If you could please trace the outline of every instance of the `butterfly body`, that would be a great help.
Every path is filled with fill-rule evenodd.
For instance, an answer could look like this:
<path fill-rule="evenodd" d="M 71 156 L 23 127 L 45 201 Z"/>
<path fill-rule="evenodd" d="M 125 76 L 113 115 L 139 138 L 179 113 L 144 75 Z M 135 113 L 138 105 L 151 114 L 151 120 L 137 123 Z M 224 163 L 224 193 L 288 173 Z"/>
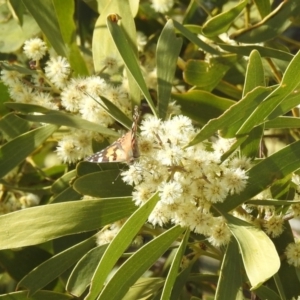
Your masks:
<path fill-rule="evenodd" d="M 133 122 L 131 130 L 125 134 L 109 146 L 102 150 L 86 158 L 85 160 L 91 162 L 95 163 L 118 162 L 130 164 L 134 162 L 139 156 L 139 152 L 137 140 L 136 136 L 137 130 L 137 124 L 139 116 L 138 109 L 136 105 L 133 117 Z"/>

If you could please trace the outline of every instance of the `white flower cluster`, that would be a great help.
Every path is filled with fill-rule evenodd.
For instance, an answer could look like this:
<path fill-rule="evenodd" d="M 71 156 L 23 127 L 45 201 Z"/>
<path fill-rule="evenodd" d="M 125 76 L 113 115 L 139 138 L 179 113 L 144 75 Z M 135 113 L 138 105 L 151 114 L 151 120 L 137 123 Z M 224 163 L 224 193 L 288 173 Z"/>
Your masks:
<path fill-rule="evenodd" d="M 130 166 L 127 171 L 122 172 L 123 180 L 130 185 L 134 185 L 133 199 L 136 205 L 142 205 L 158 190 L 160 199 L 148 220 L 151 224 L 162 226 L 170 222 L 189 228 L 195 232 L 209 237 L 209 241 L 214 245 L 218 246 L 228 243 L 230 238 L 230 233 L 222 217 L 214 217 L 209 209 L 214 203 L 223 202 L 228 195 L 241 192 L 247 184 L 247 176 L 244 169 L 238 167 L 237 158 L 221 162 L 220 158 L 225 147 L 217 147 L 218 149 L 222 148 L 222 152 L 218 150 L 209 151 L 205 149 L 209 145 L 200 144 L 190 147 L 184 147 L 195 137 L 196 131 L 188 117 L 178 115 L 167 121 L 162 121 L 152 116 L 143 121 L 141 125 L 141 136 L 139 140 L 139 146 L 141 154 L 139 161 Z M 240 165 L 245 165 L 245 159 L 240 159 Z"/>

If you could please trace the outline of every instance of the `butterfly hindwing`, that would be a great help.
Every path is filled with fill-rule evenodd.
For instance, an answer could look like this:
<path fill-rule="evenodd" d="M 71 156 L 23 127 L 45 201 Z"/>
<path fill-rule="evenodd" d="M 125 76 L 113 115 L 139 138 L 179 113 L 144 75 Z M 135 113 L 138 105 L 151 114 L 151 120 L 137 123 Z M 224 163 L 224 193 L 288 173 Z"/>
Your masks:
<path fill-rule="evenodd" d="M 86 158 L 85 160 L 91 162 L 96 163 L 115 162 L 132 163 L 135 159 L 139 157 L 139 152 L 137 140 L 136 136 L 137 130 L 137 124 L 139 117 L 138 107 L 135 106 L 133 118 L 133 122 L 131 130 L 125 134 L 120 138 L 109 146 L 102 150 Z"/>

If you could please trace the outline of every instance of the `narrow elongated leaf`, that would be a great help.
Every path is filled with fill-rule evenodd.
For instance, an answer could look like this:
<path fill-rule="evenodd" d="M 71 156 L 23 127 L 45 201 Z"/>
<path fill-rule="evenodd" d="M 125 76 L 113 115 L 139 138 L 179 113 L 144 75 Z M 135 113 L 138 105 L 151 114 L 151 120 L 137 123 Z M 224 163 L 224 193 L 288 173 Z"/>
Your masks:
<path fill-rule="evenodd" d="M 300 126 L 300 120 L 299 118 L 284 116 L 271 120 L 267 122 L 266 121 L 265 127 L 266 129 L 275 128 L 283 128 L 281 129 L 288 128 L 299 128 Z"/>
<path fill-rule="evenodd" d="M 172 86 L 178 57 L 181 49 L 182 43 L 182 39 L 176 37 L 172 20 L 169 20 L 166 24 L 159 38 L 157 46 L 156 57 L 157 79 L 158 103 L 159 117 L 163 119 L 165 118 L 167 111 L 168 104 L 170 100 Z"/>
<path fill-rule="evenodd" d="M 184 78 L 187 83 L 191 84 L 208 91 L 212 91 L 215 88 L 226 73 L 233 65 L 237 59 L 237 55 L 230 55 L 222 57 L 211 58 L 210 62 L 206 62 L 201 60 L 189 60 L 186 64 L 184 72 Z"/>
<path fill-rule="evenodd" d="M 95 245 L 95 237 L 92 237 L 54 256 L 37 267 L 29 273 L 19 282 L 18 287 L 24 287 L 29 290 L 29 295 L 31 296 L 44 287 L 49 283 L 59 276 L 77 262 L 91 247 Z"/>
<path fill-rule="evenodd" d="M 99 262 L 101 258 L 107 247 L 107 245 L 102 245 L 91 250 L 77 263 L 70 276 L 67 285 L 67 290 L 73 295 L 80 297 L 84 292 L 90 283 Z"/>
<path fill-rule="evenodd" d="M 140 298 L 141 299 L 144 297 L 149 297 L 154 294 L 159 290 L 160 290 L 164 283 L 164 278 L 155 278 L 151 277 L 151 278 L 142 277 L 137 280 L 137 281 L 129 290 L 122 300 L 129 300 L 136 299 Z"/>
<path fill-rule="evenodd" d="M 179 235 L 183 232 L 183 228 L 177 225 L 166 231 L 162 234 L 151 241 L 133 254 L 118 270 L 110 281 L 106 285 L 97 299 L 99 300 L 103 300 L 107 299 L 116 300 L 122 299 L 123 297 L 129 289 L 138 279 L 150 266 L 154 264 L 156 260 L 164 254 Z M 176 265 L 176 269 L 178 266 L 178 261 Z M 160 298 L 163 299 L 170 299 L 168 298 Z M 181 248 L 180 252 L 183 250 Z"/>
<path fill-rule="evenodd" d="M 134 55 L 137 59 L 138 53 L 136 43 L 137 40 L 136 35 L 136 31 L 133 17 L 136 12 L 137 1 L 127 0 L 117 0 L 115 1 L 98 1 L 98 11 L 100 12 L 100 16 L 96 22 L 93 37 L 93 53 L 94 67 L 96 71 L 101 71 L 103 68 L 103 61 L 111 56 L 116 57 L 120 57 L 106 25 L 106 19 L 109 14 L 118 14 L 122 19 L 122 27 L 128 39 Z M 134 104 L 140 104 L 140 90 L 135 80 L 127 69 L 128 84 L 130 92 L 130 98 Z"/>
<path fill-rule="evenodd" d="M 233 105 L 218 118 L 210 120 L 200 131 L 196 136 L 190 143 L 189 146 L 194 145 L 212 136 L 216 131 L 221 130 L 221 135 L 225 137 L 230 138 L 234 137 L 241 126 L 253 111 L 270 93 L 270 89 L 261 87 L 259 87 L 248 93 L 244 98 L 234 105 Z"/>
<path fill-rule="evenodd" d="M 239 194 L 234 195 L 227 197 L 223 203 L 216 204 L 217 209 L 223 212 L 227 212 L 240 205 L 244 202 L 250 199 L 271 185 L 275 181 L 284 177 L 300 168 L 300 162 L 299 158 L 300 148 L 300 141 L 299 141 L 287 146 L 274 154 L 265 159 L 261 161 L 250 169 L 247 173 L 249 177 L 246 188 Z"/>
<path fill-rule="evenodd" d="M 215 299 L 217 300 L 228 299 L 232 298 L 233 299 L 238 299 L 238 295 L 242 293 L 242 289 L 243 279 L 242 272 L 244 271 L 242 259 L 237 242 L 233 238 L 230 242 L 227 247 L 226 252 L 224 256 L 219 277 L 216 293 Z"/>
<path fill-rule="evenodd" d="M 135 236 L 139 231 L 141 227 L 145 222 L 159 199 L 158 194 L 156 193 L 127 220 L 117 235 L 109 245 L 101 259 L 98 266 L 93 278 L 89 293 L 86 298 L 86 300 L 91 300 L 96 298 L 100 292 L 106 279 L 114 265 L 126 249 L 130 244 Z"/>
<path fill-rule="evenodd" d="M 26 291 L 22 291 L 18 292 L 9 293 L 1 295 L 0 294 L 0 299 L 3 300 L 65 300 L 74 299 L 72 296 L 65 294 L 49 291 L 42 291 L 38 292 L 33 296 L 29 299 L 28 296 L 28 292 Z"/>
<path fill-rule="evenodd" d="M 61 203 L 29 208 L 25 210 L 15 212 L 0 216 L 0 249 L 6 249 L 15 248 L 42 243 L 49 240 L 66 235 L 98 229 L 100 227 L 121 219 L 131 214 L 136 208 L 130 198 L 118 198 L 114 199 L 75 201 L 71 203 Z"/>
<path fill-rule="evenodd" d="M 0 177 L 2 177 L 19 164 L 47 139 L 49 137 L 56 131 L 58 127 L 53 125 L 46 125 L 48 126 L 41 127 L 21 135 L 1 146 L 0 151 Z"/>
<path fill-rule="evenodd" d="M 136 56 L 133 51 L 132 46 L 121 27 L 116 22 L 112 20 L 117 16 L 115 15 L 110 15 L 107 19 L 107 26 L 111 35 L 120 54 L 128 70 L 133 77 L 139 87 L 150 107 L 153 113 L 153 114 L 157 116 L 157 112 L 156 110 L 150 94 L 147 87 L 144 79 L 141 72 Z"/>
<path fill-rule="evenodd" d="M 170 299 L 172 290 L 176 280 L 181 262 L 185 251 L 189 236 L 189 231 L 187 230 L 177 250 L 174 258 L 169 271 L 163 290 L 161 297 L 161 300 L 166 300 Z"/>
<path fill-rule="evenodd" d="M 62 125 L 75 128 L 88 130 L 98 132 L 104 135 L 115 136 L 119 136 L 118 133 L 106 127 L 91 122 L 81 118 L 77 116 L 62 112 L 54 111 L 49 111 L 42 115 L 17 115 L 24 119 L 29 121 L 46 123 L 58 125 Z"/>
<path fill-rule="evenodd" d="M 7 140 L 10 140 L 26 132 L 30 129 L 30 123 L 18 117 L 13 113 L 9 113 L 2 118 L 0 120 L 0 129 L 2 133 Z"/>
<path fill-rule="evenodd" d="M 282 299 L 274 290 L 273 290 L 265 286 L 261 286 L 256 289 L 255 290 L 255 294 L 256 294 L 262 299 L 283 300 Z"/>
<path fill-rule="evenodd" d="M 253 50 L 250 55 L 247 68 L 243 93 L 243 97 L 249 92 L 253 90 L 255 88 L 259 86 L 265 86 L 265 76 L 261 58 L 259 53 L 257 50 Z"/>
<path fill-rule="evenodd" d="M 64 42 L 63 37 L 57 17 L 55 10 L 55 6 L 51 0 L 38 0 L 34 1 L 28 0 L 21 0 L 27 9 L 31 14 L 34 18 L 43 32 L 47 37 L 53 47 L 57 53 L 57 54 L 62 56 L 67 57 L 67 51 L 66 46 Z"/>
<path fill-rule="evenodd" d="M 253 111 L 247 121 L 245 122 L 237 133 L 238 134 L 243 134 L 247 133 L 255 126 L 261 124 L 284 99 L 299 85 L 300 81 L 299 75 L 297 77 L 299 67 L 300 59 L 300 50 L 294 57 L 285 72 L 281 82 L 279 86 Z"/>
<path fill-rule="evenodd" d="M 26 0 L 22 0 L 24 4 L 36 21 L 57 53 L 59 55 L 68 58 L 72 68 L 76 74 L 80 74 L 84 75 L 88 74 L 87 68 L 82 58 L 76 43 L 76 35 L 75 30 L 76 30 L 72 14 L 75 10 L 75 3 L 71 0 L 62 1 L 58 0 L 38 0 L 34 1 Z"/>
<path fill-rule="evenodd" d="M 203 34 L 208 37 L 213 37 L 225 32 L 228 30 L 232 23 L 235 19 L 242 11 L 249 1 L 245 0 L 243 1 L 242 1 L 232 8 L 228 10 L 221 13 L 207 21 L 203 26 L 202 29 Z"/>
<path fill-rule="evenodd" d="M 125 184 L 120 175 L 121 170 L 115 169 L 117 170 L 109 170 L 91 173 L 80 177 L 74 182 L 73 186 L 76 191 L 82 194 L 87 195 L 94 197 L 113 197 L 128 196 L 132 195 L 132 187 Z"/>
<path fill-rule="evenodd" d="M 280 264 L 280 260 L 278 254 L 274 245 L 268 236 L 263 231 L 252 225 L 246 222 L 229 215 L 225 216 L 228 221 L 228 226 L 239 246 L 240 253 L 241 253 L 245 269 L 249 280 L 253 288 L 256 288 L 272 276 L 279 270 Z"/>
<path fill-rule="evenodd" d="M 291 23 L 290 17 L 299 15 L 300 9 L 300 5 L 298 0 L 290 0 L 281 2 L 273 11 L 260 22 L 246 29 L 241 30 L 231 35 L 230 38 L 234 39 L 239 42 L 246 43 L 257 43 L 264 42 L 275 37 L 284 31 Z"/>
<path fill-rule="evenodd" d="M 263 18 L 267 16 L 271 11 L 271 7 L 270 2 L 269 0 L 254 0 L 255 5 L 256 5 L 261 17 Z"/>
<path fill-rule="evenodd" d="M 281 50 L 270 48 L 265 46 L 253 45 L 237 45 L 239 46 L 218 43 L 220 44 L 217 44 L 224 50 L 230 52 L 245 56 L 249 56 L 253 50 L 254 50 L 258 51 L 261 56 L 264 57 L 269 57 L 274 58 L 285 61 L 290 61 L 293 59 L 293 55 L 290 53 Z"/>
<path fill-rule="evenodd" d="M 209 92 L 200 90 L 193 90 L 186 93 L 178 94 L 172 94 L 172 99 L 175 99 L 180 106 L 185 115 L 186 115 L 200 123 L 202 125 L 204 125 L 211 119 L 219 117 L 226 110 L 231 106 L 235 104 L 236 102 L 226 98 L 219 97 Z"/>
<path fill-rule="evenodd" d="M 191 42 L 198 46 L 198 47 L 202 49 L 206 52 L 217 55 L 220 54 L 218 50 L 215 49 L 200 39 L 190 30 L 189 31 L 190 27 L 189 25 L 184 26 L 179 23 L 175 20 L 173 20 L 173 24 L 176 29 L 185 37 Z M 199 30 L 199 33 L 201 33 L 201 30 Z M 199 26 L 198 29 L 200 28 Z"/>
<path fill-rule="evenodd" d="M 265 78 L 264 71 L 261 58 L 258 51 L 253 50 L 250 55 L 245 79 L 245 83 L 243 92 L 243 96 L 244 96 L 255 88 L 259 86 L 265 86 Z M 253 157 L 253 158 L 257 156 L 261 141 L 261 139 L 264 133 L 264 126 L 262 125 L 251 130 L 247 138 L 241 146 L 241 153 L 246 157 Z"/>

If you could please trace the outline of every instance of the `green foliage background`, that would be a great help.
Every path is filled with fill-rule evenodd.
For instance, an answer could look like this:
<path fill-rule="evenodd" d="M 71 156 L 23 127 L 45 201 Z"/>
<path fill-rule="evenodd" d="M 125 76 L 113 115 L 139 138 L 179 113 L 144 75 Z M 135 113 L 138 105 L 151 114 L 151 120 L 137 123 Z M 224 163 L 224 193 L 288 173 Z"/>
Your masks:
<path fill-rule="evenodd" d="M 118 0 L 109 1 L 37 0 L 10 1 L 9 6 L 13 16 L 1 23 L 2 59 L 7 60 L 18 51 L 26 39 L 40 33 L 60 56 L 68 57 L 74 76 L 83 76 L 99 70 L 101 60 L 116 47 L 129 73 L 129 86 L 133 103 L 139 103 L 141 93 L 155 116 L 164 119 L 169 100 L 174 98 L 181 106 L 183 114 L 189 116 L 201 129 L 190 145 L 196 144 L 209 138 L 218 131 L 223 138 L 237 138 L 230 152 L 239 148 L 242 154 L 256 159 L 265 130 L 276 129 L 286 146 L 272 155 L 260 160 L 248 171 L 249 182 L 242 194 L 229 196 L 225 202 L 215 205 L 216 213 L 225 216 L 234 238 L 226 248 L 214 249 L 204 239 L 177 226 L 164 229 L 153 229 L 152 238 L 142 247 L 133 251 L 129 247 L 136 234 L 143 233 L 145 221 L 158 200 L 156 193 L 147 204 L 137 209 L 131 200 L 131 190 L 119 180 L 111 184 L 120 171 L 112 166 L 100 173 L 97 167 L 83 162 L 75 166 L 58 165 L 48 169 L 38 166 L 39 157 L 53 150 L 51 137 L 62 125 L 113 135 L 114 131 L 61 111 L 53 111 L 33 105 L 10 102 L 5 85 L 0 85 L 0 127 L 3 143 L 0 149 L 0 172 L 1 178 L 16 167 L 26 165 L 28 156 L 37 162 L 37 166 L 21 172 L 18 186 L 11 186 L 1 179 L 1 183 L 8 190 L 32 191 L 42 197 L 42 205 L 0 216 L 0 299 L 35 299 L 168 299 L 229 299 L 250 299 L 251 292 L 261 299 L 289 299 L 300 295 L 299 270 L 286 264 L 283 254 L 286 245 L 293 242 L 292 230 L 286 220 L 284 234 L 273 240 L 262 231 L 228 213 L 270 186 L 275 190 L 272 200 L 256 200 L 255 204 L 276 206 L 277 210 L 285 212 L 291 202 L 294 189 L 290 181 L 290 174 L 300 169 L 299 117 L 295 108 L 300 102 L 298 86 L 300 82 L 299 69 L 300 62 L 299 43 L 297 34 L 300 11 L 300 1 L 294 0 L 280 2 L 267 0 L 247 1 L 178 1 L 167 17 L 152 10 L 150 1 Z M 158 78 L 157 97 L 153 98 L 144 81 L 137 58 L 136 29 L 145 32 L 157 45 L 155 50 Z M 103 227 L 125 217 L 129 218 L 110 245 L 96 247 L 94 233 Z M 213 273 L 202 272 L 199 258 L 205 255 L 219 261 L 218 271 Z M 187 88 L 187 92 L 170 94 L 175 74 Z M 111 113 L 123 126 L 130 126 L 130 122 L 114 108 L 109 107 Z M 229 31 L 234 45 L 218 36 Z M 31 122 L 42 122 L 48 125 L 31 130 Z M 193 258 L 181 269 L 182 258 L 187 255 Z M 92 55 L 93 71 L 83 57 Z M 151 267 L 162 257 L 164 261 L 162 268 Z M 82 195 L 89 195 L 98 199 L 81 201 Z M 17 68 L 2 62 L 3 69 Z M 121 17 L 121 22 L 114 22 L 115 13 Z M 18 67 L 19 72 L 30 72 L 25 67 Z M 92 43 L 92 50 L 84 47 L 85 43 Z M 212 55 L 209 62 L 204 59 L 206 54 Z M 205 36 L 207 40 L 199 39 L 197 34 Z"/>

